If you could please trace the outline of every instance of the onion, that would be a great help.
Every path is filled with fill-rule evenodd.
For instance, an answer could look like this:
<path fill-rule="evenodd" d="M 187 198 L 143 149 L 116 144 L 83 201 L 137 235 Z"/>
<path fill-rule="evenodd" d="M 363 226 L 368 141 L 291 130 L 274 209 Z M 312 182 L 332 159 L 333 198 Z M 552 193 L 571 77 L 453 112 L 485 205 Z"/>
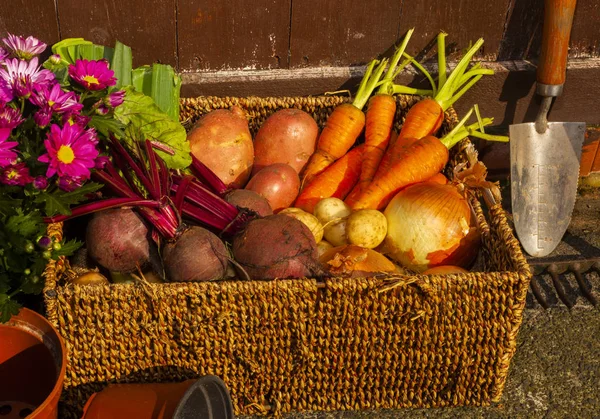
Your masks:
<path fill-rule="evenodd" d="M 383 255 L 373 250 L 350 244 L 333 248 L 326 251 L 319 257 L 319 261 L 324 265 L 329 272 L 334 275 L 349 275 L 352 277 L 360 277 L 371 274 L 385 272 L 393 272 L 397 270 L 396 266 Z"/>
<path fill-rule="evenodd" d="M 431 268 L 423 272 L 424 276 L 429 274 L 433 275 L 456 274 L 461 273 L 465 274 L 470 272 L 465 269 L 457 266 L 447 265 L 442 265 L 435 267 Z"/>
<path fill-rule="evenodd" d="M 430 268 L 442 265 L 469 266 L 476 258 L 480 242 L 480 237 L 468 202 L 453 185 L 443 185 L 430 182 L 424 182 L 406 188 L 398 193 L 389 204 L 384 212 L 388 222 L 388 231 L 382 250 L 393 259 L 408 268 L 421 273 Z"/>

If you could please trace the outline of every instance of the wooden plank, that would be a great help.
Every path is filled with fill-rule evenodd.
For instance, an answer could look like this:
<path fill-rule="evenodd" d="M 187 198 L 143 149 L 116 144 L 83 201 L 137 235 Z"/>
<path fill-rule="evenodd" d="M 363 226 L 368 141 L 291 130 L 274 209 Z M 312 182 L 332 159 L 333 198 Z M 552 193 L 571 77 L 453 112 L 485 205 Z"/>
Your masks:
<path fill-rule="evenodd" d="M 596 0 L 578 0 L 575 13 L 571 37 L 569 57 L 600 57 L 600 26 L 599 22 L 600 14 L 600 1 Z"/>
<path fill-rule="evenodd" d="M 176 9 L 175 0 L 132 0 L 121 2 L 114 0 L 96 0 L 92 1 L 70 0 L 57 0 L 62 38 L 75 37 L 82 37 L 95 43 L 113 47 L 117 39 L 131 47 L 133 52 L 134 66 L 157 62 L 177 66 L 176 43 Z"/>
<path fill-rule="evenodd" d="M 59 40 L 59 30 L 55 7 L 54 0 L 11 0 L 2 2 L 0 14 L 0 36 L 5 37 L 7 32 L 17 35 L 26 36 L 34 36 L 50 46 Z"/>
<path fill-rule="evenodd" d="M 461 51 L 468 47 L 471 42 L 475 42 L 478 38 L 483 37 L 485 42 L 477 57 L 490 61 L 495 59 L 502 39 L 509 0 L 488 1 L 472 0 L 448 0 L 443 2 L 431 1 L 411 1 L 405 0 L 400 23 L 401 28 L 415 27 L 415 32 L 408 49 L 414 53 L 421 51 L 429 45 L 435 45 L 435 38 L 440 31 L 445 31 L 448 35 L 446 42 L 448 51 L 456 50 Z"/>
<path fill-rule="evenodd" d="M 540 50 L 543 19 L 543 14 L 544 2 L 539 0 L 511 0 L 507 17 L 505 33 L 501 43 L 498 56 L 498 60 L 516 60 L 537 58 Z"/>
<path fill-rule="evenodd" d="M 303 67 L 342 66 L 365 64 L 376 56 L 388 55 L 398 39 L 401 8 L 402 1 L 372 0 L 368 1 L 360 0 L 294 0 L 292 4 L 292 16 L 290 49 L 291 59 L 290 66 L 294 68 Z M 400 30 L 400 34 L 404 34 L 408 26 Z"/>
<path fill-rule="evenodd" d="M 291 0 L 255 0 L 251 2 L 240 0 L 220 1 L 198 0 L 178 1 L 178 31 L 179 55 L 182 70 L 276 69 L 288 67 L 290 4 Z"/>

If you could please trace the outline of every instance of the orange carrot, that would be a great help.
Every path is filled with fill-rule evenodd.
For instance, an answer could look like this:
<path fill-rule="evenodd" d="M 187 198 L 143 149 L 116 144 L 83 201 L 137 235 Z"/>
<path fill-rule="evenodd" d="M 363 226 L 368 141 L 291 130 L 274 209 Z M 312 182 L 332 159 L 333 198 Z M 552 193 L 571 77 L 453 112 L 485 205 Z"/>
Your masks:
<path fill-rule="evenodd" d="M 335 197 L 343 200 L 359 179 L 363 157 L 364 145 L 361 144 L 350 151 L 314 178 L 313 181 L 304 188 L 296 200 L 294 206 L 310 213 L 312 213 L 316 204 L 323 198 Z"/>
<path fill-rule="evenodd" d="M 359 182 L 349 194 L 345 201 L 351 207 L 373 179 L 390 140 L 396 109 L 396 100 L 392 95 L 394 77 L 409 63 L 407 62 L 398 67 L 399 62 L 414 31 L 415 28 L 408 30 L 402 42 L 396 50 L 376 95 L 369 100 L 366 115 L 365 142 L 365 149 Z M 415 89 L 412 93 L 422 92 Z"/>
<path fill-rule="evenodd" d="M 366 115 L 365 142 L 365 148 L 360 175 L 360 179 L 345 201 L 351 207 L 356 200 L 372 180 L 388 145 L 396 109 L 396 102 L 393 96 L 382 94 L 377 94 L 369 100 L 369 104 Z"/>
<path fill-rule="evenodd" d="M 421 70 L 430 81 L 433 89 L 433 97 L 424 99 L 418 102 L 409 109 L 398 137 L 398 141 L 405 142 L 410 142 L 428 135 L 435 135 L 443 123 L 444 117 L 444 112 L 485 74 L 493 74 L 493 70 L 480 68 L 479 62 L 467 71 L 467 67 L 472 57 L 483 44 L 483 39 L 479 39 L 463 57 L 447 78 L 446 71 L 445 42 L 446 34 L 442 32 L 438 36 L 438 65 L 439 73 L 437 86 L 428 72 L 408 55 L 403 54 L 416 66 Z M 406 86 L 393 85 L 391 89 L 395 94 L 405 91 Z"/>
<path fill-rule="evenodd" d="M 354 101 L 337 106 L 329 117 L 318 139 L 316 149 L 307 164 L 302 174 L 302 187 L 309 185 L 314 178 L 334 162 L 346 154 L 353 145 L 365 126 L 365 116 L 362 110 L 378 83 L 387 65 L 387 59 L 379 61 L 375 59 L 370 63 L 358 89 Z M 379 64 L 373 73 L 374 66 Z"/>
<path fill-rule="evenodd" d="M 400 189 L 415 183 L 423 182 L 442 170 L 449 158 L 448 148 L 438 138 L 431 136 L 426 136 L 406 147 L 394 147 L 398 151 L 390 156 L 389 170 L 383 172 L 379 171 L 371 183 L 352 208 L 357 209 L 383 209 Z"/>
<path fill-rule="evenodd" d="M 372 182 L 360 197 L 352 208 L 357 209 L 383 209 L 400 189 L 415 183 L 426 181 L 441 171 L 447 163 L 449 155 L 448 150 L 460 141 L 470 135 L 487 139 L 491 141 L 507 141 L 507 137 L 490 135 L 476 131 L 492 123 L 492 119 L 486 118 L 475 124 L 467 127 L 463 126 L 474 111 L 470 110 L 454 129 L 441 139 L 433 136 L 427 136 L 413 142 L 409 145 L 403 145 L 400 141 L 396 141 L 393 147 L 388 149 Z"/>
<path fill-rule="evenodd" d="M 444 175 L 442 173 L 438 173 L 436 174 L 427 180 L 427 182 L 431 182 L 444 185 L 447 184 L 448 184 L 448 178 Z"/>

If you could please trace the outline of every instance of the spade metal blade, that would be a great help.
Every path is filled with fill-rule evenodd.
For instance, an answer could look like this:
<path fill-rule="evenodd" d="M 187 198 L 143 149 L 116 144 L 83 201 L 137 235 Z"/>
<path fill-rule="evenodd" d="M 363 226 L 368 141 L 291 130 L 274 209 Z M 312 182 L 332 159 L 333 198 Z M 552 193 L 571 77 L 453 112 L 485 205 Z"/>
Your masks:
<path fill-rule="evenodd" d="M 510 126 L 511 193 L 512 209 L 516 232 L 523 247 L 528 254 L 535 257 L 542 257 L 551 253 L 560 242 L 569 225 L 575 201 L 579 175 L 579 169 L 585 130 L 585 123 L 573 122 L 549 122 L 547 130 L 542 134 L 537 132 L 534 123 L 515 124 Z"/>

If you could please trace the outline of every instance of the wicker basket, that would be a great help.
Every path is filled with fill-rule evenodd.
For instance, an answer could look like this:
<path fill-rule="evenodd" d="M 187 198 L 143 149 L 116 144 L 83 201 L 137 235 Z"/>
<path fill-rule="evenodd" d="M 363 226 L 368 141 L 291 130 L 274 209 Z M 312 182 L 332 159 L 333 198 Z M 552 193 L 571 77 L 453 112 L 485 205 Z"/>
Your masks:
<path fill-rule="evenodd" d="M 65 339 L 69 357 L 63 401 L 64 415 L 77 417 L 89 395 L 111 382 L 177 381 L 213 373 L 224 379 L 231 392 L 237 414 L 258 414 L 300 411 L 485 405 L 500 398 L 516 343 L 530 277 L 529 269 L 499 203 L 484 211 L 478 200 L 472 200 L 482 238 L 481 272 L 438 276 L 382 277 L 351 279 L 335 278 L 319 282 L 315 279 L 146 285 L 73 286 L 64 284 L 67 261 L 52 262 L 47 266 L 45 296 L 48 317 Z M 252 133 L 270 113 L 285 107 L 298 107 L 314 115 L 321 126 L 334 106 L 348 99 L 337 96 L 301 98 L 208 98 L 182 99 L 182 121 L 188 126 L 204 112 L 237 104 L 248 111 Z M 416 98 L 399 97 L 397 125 Z M 464 159 L 465 140 L 454 155 L 453 164 Z M 61 224 L 50 225 L 50 234 L 62 235 Z M 447 113 L 446 127 L 456 120 L 452 113 Z"/>

